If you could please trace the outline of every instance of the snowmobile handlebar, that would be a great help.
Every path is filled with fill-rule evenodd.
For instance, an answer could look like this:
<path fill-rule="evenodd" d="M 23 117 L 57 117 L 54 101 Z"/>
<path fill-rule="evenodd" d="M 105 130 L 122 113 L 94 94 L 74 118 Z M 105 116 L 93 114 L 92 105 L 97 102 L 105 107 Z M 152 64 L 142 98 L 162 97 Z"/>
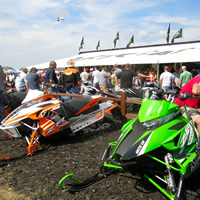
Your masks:
<path fill-rule="evenodd" d="M 189 93 L 180 93 L 178 96 L 179 99 L 183 101 L 187 99 L 196 98 L 200 99 L 200 96 L 193 95 Z"/>
<path fill-rule="evenodd" d="M 61 89 L 65 87 L 62 85 L 49 83 L 46 83 L 45 86 L 53 88 L 61 88 Z"/>

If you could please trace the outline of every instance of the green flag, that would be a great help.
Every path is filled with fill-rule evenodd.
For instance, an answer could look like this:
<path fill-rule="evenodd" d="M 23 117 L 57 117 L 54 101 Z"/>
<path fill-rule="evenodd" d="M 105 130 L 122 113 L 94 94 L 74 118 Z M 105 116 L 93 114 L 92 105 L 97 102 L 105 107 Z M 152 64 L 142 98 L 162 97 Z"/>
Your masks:
<path fill-rule="evenodd" d="M 116 46 L 117 40 L 119 40 L 119 32 L 117 32 L 117 34 L 113 42 L 114 42 L 114 49 Z"/>
<path fill-rule="evenodd" d="M 84 43 L 84 38 L 83 36 L 79 47 L 79 52 L 81 48 L 82 50 Z"/>
<path fill-rule="evenodd" d="M 167 43 L 169 43 L 170 35 L 171 24 L 169 22 L 169 25 L 167 33 L 167 38 L 166 39 Z"/>
<path fill-rule="evenodd" d="M 173 37 L 171 43 L 174 43 L 174 39 L 181 38 L 182 38 L 182 27 Z"/>
<path fill-rule="evenodd" d="M 97 51 L 100 46 L 100 40 L 99 40 L 96 47 L 96 49 Z"/>
<path fill-rule="evenodd" d="M 134 43 L 134 36 L 132 36 L 126 47 L 127 48 L 129 48 L 131 43 Z"/>

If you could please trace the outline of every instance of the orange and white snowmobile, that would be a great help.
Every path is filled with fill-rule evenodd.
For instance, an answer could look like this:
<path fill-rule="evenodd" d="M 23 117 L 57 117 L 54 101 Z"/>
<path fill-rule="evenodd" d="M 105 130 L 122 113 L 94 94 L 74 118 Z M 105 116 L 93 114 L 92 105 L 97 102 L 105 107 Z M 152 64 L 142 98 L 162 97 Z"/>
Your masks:
<path fill-rule="evenodd" d="M 106 102 L 99 102 L 101 96 L 86 96 L 82 98 L 76 98 L 62 102 L 57 98 L 50 94 L 46 94 L 31 100 L 27 101 L 17 108 L 12 112 L 1 122 L 0 129 L 2 130 L 14 138 L 20 137 L 24 137 L 28 144 L 28 155 L 32 154 L 36 149 L 39 144 L 39 139 L 41 136 L 46 137 L 51 136 L 61 131 L 65 134 L 74 134 L 79 131 L 93 124 L 102 120 L 107 112 L 117 107 L 117 104 L 110 101 Z"/>

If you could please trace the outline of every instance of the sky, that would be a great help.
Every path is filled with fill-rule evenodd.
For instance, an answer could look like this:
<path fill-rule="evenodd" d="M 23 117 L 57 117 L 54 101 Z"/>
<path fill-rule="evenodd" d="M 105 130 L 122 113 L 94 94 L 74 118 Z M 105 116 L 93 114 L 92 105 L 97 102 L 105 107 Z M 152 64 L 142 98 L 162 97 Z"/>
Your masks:
<path fill-rule="evenodd" d="M 114 48 L 113 40 L 119 31 L 119 40 L 117 41 L 116 48 L 122 48 L 126 46 L 133 34 L 134 36 L 134 43 L 130 46 L 135 46 L 157 44 L 166 44 L 167 30 L 171 22 L 170 42 L 175 33 L 183 27 L 183 37 L 175 40 L 175 42 L 182 42 L 200 40 L 200 0 L 117 0 L 5 0 L 0 0 L 1 9 L 0 10 L 0 43 L 1 47 L 0 56 L 0 65 L 7 66 L 17 69 L 55 60 L 77 55 L 79 52 L 79 48 L 82 37 L 84 37 L 84 45 L 82 51 L 89 51 L 96 50 L 97 43 L 100 39 L 100 45 L 99 49 L 109 49 Z M 57 17 L 63 17 L 64 21 L 57 21 Z"/>

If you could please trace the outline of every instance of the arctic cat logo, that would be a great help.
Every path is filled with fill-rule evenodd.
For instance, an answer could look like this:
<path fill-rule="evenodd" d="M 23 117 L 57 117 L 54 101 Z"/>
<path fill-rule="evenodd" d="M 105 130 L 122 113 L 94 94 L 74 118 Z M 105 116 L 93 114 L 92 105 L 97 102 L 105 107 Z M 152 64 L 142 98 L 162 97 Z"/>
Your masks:
<path fill-rule="evenodd" d="M 65 119 L 64 117 L 62 118 L 57 122 L 56 121 L 56 126 L 60 126 L 65 124 L 68 123 L 67 120 L 66 122 Z M 64 120 L 65 121 L 65 122 L 64 124 Z"/>
<path fill-rule="evenodd" d="M 56 127 L 54 124 L 53 126 L 48 129 L 46 133 L 47 134 L 48 134 L 53 131 Z"/>
<path fill-rule="evenodd" d="M 138 154 L 142 148 L 144 146 L 145 142 L 146 141 L 142 140 L 136 151 L 136 154 Z"/>
<path fill-rule="evenodd" d="M 54 106 L 54 107 L 50 109 L 55 110 L 56 110 L 60 108 L 60 105 L 56 105 L 58 106 Z"/>

